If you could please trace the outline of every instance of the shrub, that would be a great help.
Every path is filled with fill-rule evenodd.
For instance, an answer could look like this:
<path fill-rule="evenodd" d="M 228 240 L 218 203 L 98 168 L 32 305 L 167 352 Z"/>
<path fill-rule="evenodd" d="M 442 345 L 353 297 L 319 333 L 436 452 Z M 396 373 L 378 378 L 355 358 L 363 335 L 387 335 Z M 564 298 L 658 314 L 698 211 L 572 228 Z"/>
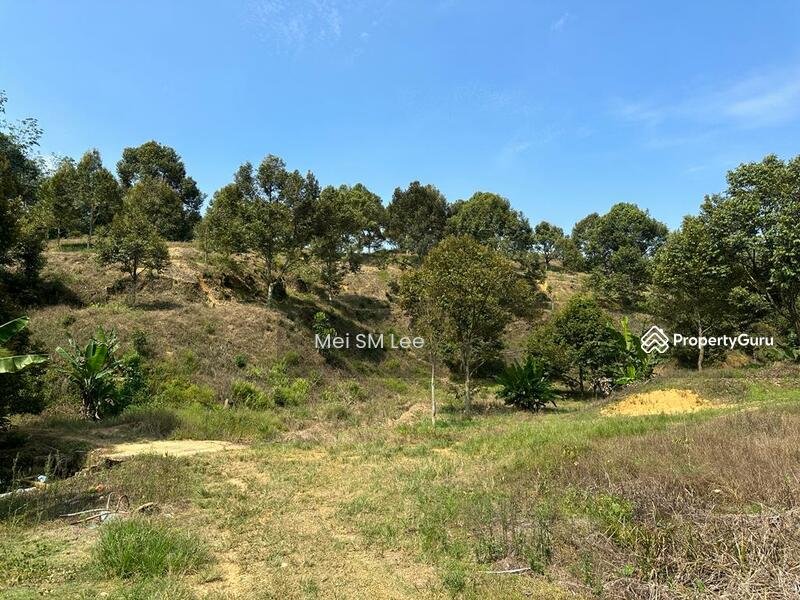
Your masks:
<path fill-rule="evenodd" d="M 114 521 L 103 525 L 95 551 L 95 561 L 103 572 L 111 576 L 126 578 L 137 576 L 144 577 L 156 577 L 168 574 L 186 574 L 196 571 L 211 560 L 207 550 L 193 537 L 181 531 L 154 521 L 138 518 Z"/>
<path fill-rule="evenodd" d="M 322 401 L 325 403 L 341 403 L 352 406 L 352 405 L 363 402 L 367 399 L 367 393 L 357 381 L 352 380 L 344 382 L 338 382 L 335 386 L 325 389 L 322 393 Z"/>
<path fill-rule="evenodd" d="M 502 385 L 499 395 L 508 404 L 536 411 L 540 410 L 549 402 L 555 406 L 555 394 L 542 364 L 528 356 L 522 366 L 518 363 L 511 364 L 497 377 L 497 381 Z"/>
<path fill-rule="evenodd" d="M 148 402 L 149 398 L 149 387 L 146 375 L 143 368 L 141 355 L 134 351 L 125 355 L 120 362 L 123 375 L 123 379 L 118 391 L 118 401 L 111 412 L 117 414 L 126 407 L 132 404 L 143 404 Z"/>
<path fill-rule="evenodd" d="M 310 382 L 304 378 L 295 378 L 289 383 L 277 386 L 273 389 L 272 398 L 275 405 L 283 407 L 303 404 L 307 399 L 310 388 Z"/>
<path fill-rule="evenodd" d="M 312 328 L 314 334 L 321 339 L 329 337 L 333 337 L 337 335 L 337 331 L 333 326 L 328 316 L 325 312 L 319 311 L 314 314 Z M 330 348 L 324 349 L 320 346 L 317 352 L 329 359 L 333 354 L 333 350 Z"/>
<path fill-rule="evenodd" d="M 398 378 L 394 377 L 388 377 L 383 380 L 384 387 L 390 391 L 399 394 L 405 394 L 408 390 L 408 384 L 404 381 Z"/>
<path fill-rule="evenodd" d="M 241 354 L 237 354 L 234 358 L 234 363 L 236 367 L 240 369 L 244 369 L 247 365 L 247 358 L 245 355 Z"/>
<path fill-rule="evenodd" d="M 146 332 L 140 329 L 136 329 L 131 336 L 131 341 L 134 351 L 141 356 L 148 357 L 152 355 L 152 349 L 148 338 Z"/>
<path fill-rule="evenodd" d="M 208 406 L 216 405 L 216 394 L 214 390 L 206 385 L 192 383 L 181 377 L 166 381 L 162 386 L 161 390 L 157 396 L 157 400 L 163 403 L 177 405 L 188 405 L 196 403 Z"/>
<path fill-rule="evenodd" d="M 340 402 L 333 402 L 333 403 L 326 405 L 324 409 L 324 415 L 327 421 L 349 421 L 353 416 L 351 409 L 346 405 Z"/>
<path fill-rule="evenodd" d="M 255 385 L 249 382 L 241 380 L 236 380 L 231 383 L 230 399 L 235 403 L 253 409 L 260 409 L 270 407 L 272 404 L 269 397 L 265 392 Z"/>

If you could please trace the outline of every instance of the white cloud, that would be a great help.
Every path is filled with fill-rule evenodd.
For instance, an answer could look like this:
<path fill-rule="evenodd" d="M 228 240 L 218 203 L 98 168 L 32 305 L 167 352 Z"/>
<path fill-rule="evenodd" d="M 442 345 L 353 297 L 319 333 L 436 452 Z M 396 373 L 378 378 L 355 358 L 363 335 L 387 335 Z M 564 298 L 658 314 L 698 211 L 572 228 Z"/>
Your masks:
<path fill-rule="evenodd" d="M 570 12 L 566 12 L 560 16 L 557 20 L 552 23 L 550 27 L 551 31 L 560 31 L 564 28 L 567 23 L 571 18 Z"/>
<path fill-rule="evenodd" d="M 711 126 L 732 125 L 744 128 L 753 128 L 779 125 L 800 118 L 800 69 L 794 68 L 774 71 L 744 78 L 738 81 L 717 87 L 698 90 L 695 94 L 667 102 L 651 102 L 643 101 L 629 102 L 617 101 L 612 111 L 617 117 L 655 129 L 662 125 L 688 123 Z"/>
<path fill-rule="evenodd" d="M 284 49 L 300 49 L 311 43 L 338 41 L 342 35 L 343 18 L 337 4 L 332 0 L 253 0 L 250 5 L 251 20 L 257 25 L 263 38 Z"/>

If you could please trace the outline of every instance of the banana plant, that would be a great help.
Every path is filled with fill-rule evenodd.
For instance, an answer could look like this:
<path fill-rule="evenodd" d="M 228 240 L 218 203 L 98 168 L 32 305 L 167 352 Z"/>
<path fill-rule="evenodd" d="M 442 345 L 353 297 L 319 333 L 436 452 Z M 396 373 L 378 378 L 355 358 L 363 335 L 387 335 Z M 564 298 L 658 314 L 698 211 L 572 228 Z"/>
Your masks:
<path fill-rule="evenodd" d="M 29 317 L 21 317 L 1 325 L 0 326 L 0 374 L 16 373 L 30 366 L 46 362 L 48 359 L 47 355 L 37 354 L 13 355 L 10 350 L 6 349 L 4 346 L 11 338 L 26 328 L 29 323 Z"/>
<path fill-rule="evenodd" d="M 612 328 L 619 347 L 624 360 L 623 364 L 619 365 L 614 380 L 615 385 L 626 385 L 639 380 L 645 380 L 651 378 L 656 360 L 642 349 L 640 337 L 632 333 L 629 326 L 628 317 L 622 317 L 619 330 Z"/>
<path fill-rule="evenodd" d="M 82 349 L 73 339 L 69 339 L 69 349 L 58 347 L 56 351 L 65 361 L 66 366 L 61 369 L 78 391 L 82 402 L 82 414 L 86 419 L 99 420 L 105 407 L 114 404 L 117 396 L 117 384 L 121 377 L 122 365 L 115 356 L 118 346 L 116 335 L 113 331 L 109 333 L 100 328 Z"/>

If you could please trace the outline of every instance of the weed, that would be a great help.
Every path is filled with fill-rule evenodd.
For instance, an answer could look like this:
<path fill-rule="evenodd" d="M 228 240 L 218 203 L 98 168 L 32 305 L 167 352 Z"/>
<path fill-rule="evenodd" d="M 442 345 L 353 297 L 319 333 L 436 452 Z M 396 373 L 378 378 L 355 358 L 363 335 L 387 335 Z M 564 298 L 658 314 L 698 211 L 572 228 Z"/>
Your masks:
<path fill-rule="evenodd" d="M 134 351 L 141 356 L 146 357 L 152 356 L 152 348 L 148 337 L 145 331 L 137 328 L 131 335 L 131 343 Z"/>
<path fill-rule="evenodd" d="M 333 402 L 333 403 L 325 405 L 323 414 L 326 420 L 343 422 L 351 420 L 353 416 L 352 410 L 347 406 L 338 402 Z"/>
<path fill-rule="evenodd" d="M 157 402 L 177 406 L 185 406 L 193 404 L 198 404 L 206 406 L 211 406 L 217 404 L 216 394 L 212 388 L 203 384 L 192 383 L 183 377 L 173 378 L 162 384 L 159 392 L 156 397 Z"/>
<path fill-rule="evenodd" d="M 137 576 L 146 578 L 174 574 L 180 575 L 194 572 L 210 561 L 210 555 L 197 539 L 173 527 L 154 521 L 138 518 L 113 521 L 102 526 L 100 536 L 94 554 L 96 564 L 106 575 L 124 578 L 128 578 Z"/>
<path fill-rule="evenodd" d="M 292 380 L 274 387 L 272 393 L 272 400 L 275 406 L 285 407 L 302 405 L 306 402 L 310 388 L 310 382 L 304 378 L 296 378 Z"/>
<path fill-rule="evenodd" d="M 248 360 L 246 356 L 242 354 L 237 354 L 234 358 L 234 362 L 235 366 L 239 369 L 243 369 L 247 366 Z"/>
<path fill-rule="evenodd" d="M 265 392 L 255 385 L 249 382 L 241 380 L 236 380 L 232 382 L 230 392 L 230 398 L 235 404 L 252 409 L 263 409 L 273 406 L 273 401 Z"/>

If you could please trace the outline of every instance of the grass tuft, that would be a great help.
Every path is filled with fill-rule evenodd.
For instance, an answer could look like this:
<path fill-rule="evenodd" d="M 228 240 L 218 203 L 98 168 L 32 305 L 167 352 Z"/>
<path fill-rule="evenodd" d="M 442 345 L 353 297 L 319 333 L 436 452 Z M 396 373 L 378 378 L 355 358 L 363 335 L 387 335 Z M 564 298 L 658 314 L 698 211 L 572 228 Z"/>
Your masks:
<path fill-rule="evenodd" d="M 181 575 L 195 572 L 210 561 L 210 554 L 197 539 L 175 528 L 155 521 L 137 518 L 106 523 L 102 528 L 100 538 L 95 549 L 95 560 L 101 571 L 107 575 L 124 578 L 137 577 L 149 578 L 167 575 Z"/>

